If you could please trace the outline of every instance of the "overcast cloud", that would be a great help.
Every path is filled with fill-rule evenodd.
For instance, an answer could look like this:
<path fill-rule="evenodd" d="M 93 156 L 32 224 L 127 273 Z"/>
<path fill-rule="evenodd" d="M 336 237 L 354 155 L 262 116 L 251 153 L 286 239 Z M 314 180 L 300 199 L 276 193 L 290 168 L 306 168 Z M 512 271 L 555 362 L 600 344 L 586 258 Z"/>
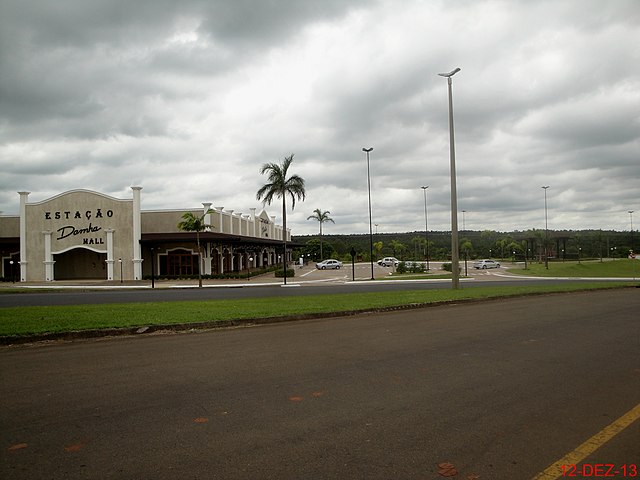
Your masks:
<path fill-rule="evenodd" d="M 132 185 L 142 186 L 142 209 L 191 208 L 207 202 L 243 213 L 260 206 L 255 193 L 266 180 L 258 173 L 261 165 L 295 154 L 292 170 L 306 179 L 307 197 L 287 218 L 294 235 L 318 232 L 318 224 L 305 219 L 317 208 L 330 211 L 335 223 L 324 226 L 325 233 L 368 233 L 366 158 L 361 147 L 371 147 L 372 212 L 380 232 L 424 230 L 423 185 L 428 185 L 429 230 L 450 230 L 448 105 L 446 80 L 436 74 L 461 67 L 453 82 L 459 211 L 465 210 L 466 229 L 521 230 L 544 227 L 544 185 L 548 185 L 549 229 L 630 229 L 630 210 L 640 211 L 640 3 L 636 0 L 513 1 L 347 0 L 135 0 L 0 0 L 0 210 L 9 215 L 19 212 L 19 190 L 31 191 L 33 202 L 79 187 L 130 199 Z M 279 204 L 266 208 L 281 223 Z"/>

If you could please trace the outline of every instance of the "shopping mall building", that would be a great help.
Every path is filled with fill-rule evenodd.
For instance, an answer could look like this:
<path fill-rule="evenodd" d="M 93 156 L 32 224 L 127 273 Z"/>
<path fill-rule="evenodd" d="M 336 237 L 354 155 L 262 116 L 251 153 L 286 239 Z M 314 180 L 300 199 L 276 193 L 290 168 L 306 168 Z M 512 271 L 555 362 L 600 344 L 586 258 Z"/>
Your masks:
<path fill-rule="evenodd" d="M 220 274 L 279 264 L 284 233 L 290 241 L 290 232 L 275 224 L 275 217 L 262 210 L 258 215 L 255 208 L 250 208 L 248 213 L 241 213 L 204 203 L 202 208 L 167 210 L 141 210 L 141 187 L 131 187 L 131 198 L 116 198 L 90 190 L 72 190 L 45 200 L 33 202 L 29 199 L 30 192 L 19 192 L 20 207 L 18 216 L 0 216 L 0 250 L 2 268 L 1 275 L 4 279 L 26 282 L 85 279 L 124 280 L 140 280 L 151 275 L 176 276 L 197 274 L 200 267 L 196 233 L 180 231 L 177 226 L 187 211 L 199 217 L 203 216 L 207 229 L 199 234 L 202 251 L 202 274 Z"/>

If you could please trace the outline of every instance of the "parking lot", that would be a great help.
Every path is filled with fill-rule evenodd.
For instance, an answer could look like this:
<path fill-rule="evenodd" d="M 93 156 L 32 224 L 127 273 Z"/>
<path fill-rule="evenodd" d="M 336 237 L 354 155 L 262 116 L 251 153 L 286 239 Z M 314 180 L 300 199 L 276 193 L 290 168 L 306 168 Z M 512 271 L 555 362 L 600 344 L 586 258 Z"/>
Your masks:
<path fill-rule="evenodd" d="M 344 263 L 341 269 L 323 270 L 319 270 L 315 268 L 315 263 L 311 262 L 302 267 L 296 265 L 294 281 L 299 282 L 325 281 L 328 282 L 333 281 L 370 280 L 372 276 L 372 268 L 370 263 L 366 262 L 361 262 L 355 263 L 355 273 L 351 263 Z M 499 272 L 505 273 L 504 265 L 497 269 L 483 270 L 478 270 L 472 267 L 474 262 L 468 261 L 465 270 L 465 261 L 460 262 L 461 275 L 472 277 L 478 276 L 487 277 Z M 391 276 L 395 269 L 394 267 L 383 267 L 374 262 L 373 267 L 373 277 L 376 279 L 383 279 Z M 446 275 L 450 272 L 443 270 L 443 262 L 430 262 L 430 263 L 430 274 L 436 276 Z M 407 274 L 406 278 L 411 279 L 411 274 Z M 425 274 L 421 274 L 423 278 Z"/>

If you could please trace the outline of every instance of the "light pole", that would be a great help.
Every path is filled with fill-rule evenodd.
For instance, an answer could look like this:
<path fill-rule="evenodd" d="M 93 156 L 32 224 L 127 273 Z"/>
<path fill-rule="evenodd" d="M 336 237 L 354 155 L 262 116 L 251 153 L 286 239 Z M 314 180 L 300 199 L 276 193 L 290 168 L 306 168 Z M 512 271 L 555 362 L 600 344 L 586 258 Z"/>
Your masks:
<path fill-rule="evenodd" d="M 545 257 L 545 268 L 548 269 L 548 228 L 547 205 L 547 190 L 550 186 L 543 186 L 540 188 L 544 189 L 544 198 L 545 220 L 545 243 L 544 247 Z"/>
<path fill-rule="evenodd" d="M 635 252 L 634 248 L 634 244 L 633 225 L 633 219 L 632 215 L 634 212 L 633 210 L 629 210 L 628 212 L 630 216 L 630 220 L 631 236 L 631 251 L 634 252 Z"/>
<path fill-rule="evenodd" d="M 119 258 L 120 270 L 120 275 L 121 279 L 120 283 L 123 283 L 123 265 L 122 260 L 123 259 Z"/>
<path fill-rule="evenodd" d="M 152 281 L 152 290 L 155 286 L 155 265 L 154 267 L 155 261 L 155 247 L 150 247 L 151 255 L 151 261 Z"/>
<path fill-rule="evenodd" d="M 464 257 L 465 273 L 465 277 L 468 277 L 468 248 L 467 244 L 468 240 L 465 235 L 465 237 L 463 239 L 465 247 L 464 250 Z M 466 231 L 466 223 L 465 218 L 466 210 L 462 210 L 463 220 L 463 228 L 462 230 L 464 236 Z"/>
<path fill-rule="evenodd" d="M 455 157 L 454 127 L 453 120 L 452 82 L 451 77 L 462 69 L 457 68 L 448 73 L 441 73 L 437 75 L 447 78 L 448 88 L 449 122 L 450 144 L 450 165 L 451 187 L 451 245 L 452 251 L 451 255 L 452 277 L 452 289 L 459 289 L 459 265 L 457 211 L 457 197 L 456 180 Z"/>
<path fill-rule="evenodd" d="M 371 199 L 371 193 L 370 170 L 369 155 L 373 148 L 374 147 L 366 148 L 362 147 L 362 151 L 366 153 L 367 165 L 368 192 L 369 221 L 370 237 L 370 253 L 371 275 L 371 280 L 374 280 L 373 251 L 373 239 L 372 222 Z"/>
<path fill-rule="evenodd" d="M 425 231 L 426 253 L 426 267 L 427 273 L 430 269 L 429 260 L 429 253 L 428 230 L 428 221 L 427 198 L 427 190 L 430 186 L 422 186 L 421 188 L 423 189 L 424 195 L 425 222 Z"/>

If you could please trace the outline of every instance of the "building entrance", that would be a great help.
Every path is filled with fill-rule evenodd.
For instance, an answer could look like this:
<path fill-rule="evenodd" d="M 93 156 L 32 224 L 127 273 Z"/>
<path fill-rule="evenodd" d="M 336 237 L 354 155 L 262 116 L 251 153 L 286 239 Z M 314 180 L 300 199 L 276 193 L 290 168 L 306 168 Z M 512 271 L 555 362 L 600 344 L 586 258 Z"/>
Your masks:
<path fill-rule="evenodd" d="M 107 279 L 106 261 L 107 257 L 105 253 L 100 253 L 83 248 L 76 248 L 63 253 L 53 255 L 54 261 L 54 280 L 89 279 Z M 115 275 L 119 276 L 120 272 L 116 270 Z"/>
<path fill-rule="evenodd" d="M 169 251 L 166 255 L 160 255 L 160 275 L 177 276 L 183 276 L 198 275 L 198 256 L 193 254 L 191 251 L 180 249 Z"/>

